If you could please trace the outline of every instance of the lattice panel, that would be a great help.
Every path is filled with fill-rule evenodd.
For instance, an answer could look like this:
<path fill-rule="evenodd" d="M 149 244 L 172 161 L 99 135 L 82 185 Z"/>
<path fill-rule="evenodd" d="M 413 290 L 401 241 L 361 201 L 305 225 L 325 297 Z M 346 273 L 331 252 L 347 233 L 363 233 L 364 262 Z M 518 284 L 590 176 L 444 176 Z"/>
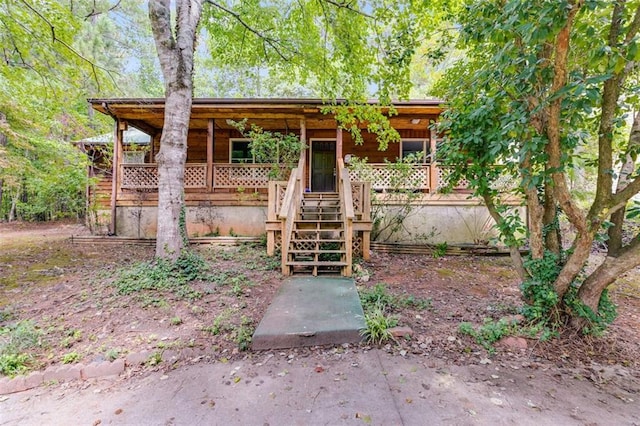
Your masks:
<path fill-rule="evenodd" d="M 274 245 L 276 253 L 280 252 L 281 254 L 282 246 L 282 233 L 278 231 L 276 231 L 275 234 L 275 238 Z"/>
<path fill-rule="evenodd" d="M 449 169 L 444 168 L 438 168 L 438 182 L 437 189 L 443 189 L 446 185 L 445 181 L 448 176 L 451 172 Z M 453 189 L 467 189 L 469 185 L 467 179 L 461 179 L 458 183 Z"/>
<path fill-rule="evenodd" d="M 316 241 L 314 240 L 309 240 L 307 241 L 296 241 L 294 244 L 294 249 L 296 250 L 307 251 L 311 251 L 315 250 L 316 245 Z"/>
<path fill-rule="evenodd" d="M 276 212 L 279 212 L 281 208 L 286 192 L 287 187 L 285 182 L 284 184 L 277 184 L 276 187 L 277 194 L 276 195 L 277 202 L 276 205 Z"/>
<path fill-rule="evenodd" d="M 413 166 L 413 170 L 407 174 L 393 168 L 385 164 L 369 165 L 371 169 L 360 171 L 350 170 L 350 178 L 354 181 L 370 181 L 373 189 L 385 191 L 396 189 L 418 189 L 423 190 L 429 188 L 429 166 L 423 165 L 419 165 Z"/>
<path fill-rule="evenodd" d="M 361 232 L 356 232 L 352 239 L 352 251 L 353 255 L 360 256 L 362 255 L 363 238 L 362 237 Z"/>
<path fill-rule="evenodd" d="M 364 193 L 364 184 L 361 182 L 352 182 L 351 185 L 352 198 L 353 202 L 354 212 L 357 215 L 362 215 L 363 211 Z"/>
<path fill-rule="evenodd" d="M 206 182 L 206 178 L 207 172 L 206 165 L 186 165 L 185 170 L 184 178 L 184 182 L 185 188 L 201 188 L 207 186 Z"/>
<path fill-rule="evenodd" d="M 502 175 L 490 186 L 494 189 L 500 192 L 508 192 L 514 189 L 518 186 L 517 182 L 512 176 L 506 175 Z"/>
<path fill-rule="evenodd" d="M 272 164 L 216 164 L 214 167 L 214 186 L 220 188 L 235 188 L 239 187 L 262 188 L 268 188 L 269 181 L 272 180 L 273 168 Z M 288 171 L 283 165 L 280 175 L 287 175 Z"/>
<path fill-rule="evenodd" d="M 156 188 L 158 187 L 158 171 L 156 166 L 142 166 L 138 165 L 134 166 L 126 165 L 122 165 L 121 187 L 124 189 Z"/>

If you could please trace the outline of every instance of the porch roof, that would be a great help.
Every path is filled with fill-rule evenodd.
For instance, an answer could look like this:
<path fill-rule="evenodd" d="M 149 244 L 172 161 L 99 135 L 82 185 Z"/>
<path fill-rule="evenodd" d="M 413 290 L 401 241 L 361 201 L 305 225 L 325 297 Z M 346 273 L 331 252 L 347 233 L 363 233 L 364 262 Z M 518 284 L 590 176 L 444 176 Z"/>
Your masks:
<path fill-rule="evenodd" d="M 219 129 L 228 129 L 232 127 L 226 123 L 227 119 L 240 120 L 247 117 L 253 123 L 266 129 L 286 129 L 295 130 L 300 128 L 300 119 L 305 117 L 307 129 L 336 129 L 337 123 L 333 117 L 322 113 L 322 107 L 331 105 L 320 99 L 293 98 L 289 99 L 263 98 L 193 98 L 190 129 L 207 129 L 209 119 L 215 119 L 215 127 Z M 88 99 L 95 110 L 124 121 L 152 135 L 159 132 L 163 127 L 165 98 L 123 98 L 101 99 Z M 393 102 L 398 114 L 390 118 L 392 126 L 397 129 L 419 129 L 424 128 L 426 120 L 432 119 L 441 113 L 443 101 L 437 98 Z M 344 104 L 346 100 L 335 100 L 339 104 Z M 377 103 L 371 99 L 370 104 Z"/>

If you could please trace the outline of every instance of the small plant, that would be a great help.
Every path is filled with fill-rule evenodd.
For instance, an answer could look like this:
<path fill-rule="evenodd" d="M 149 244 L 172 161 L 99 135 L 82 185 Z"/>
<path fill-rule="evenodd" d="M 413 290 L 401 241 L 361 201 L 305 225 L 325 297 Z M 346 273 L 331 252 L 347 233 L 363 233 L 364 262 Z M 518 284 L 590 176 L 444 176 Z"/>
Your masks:
<path fill-rule="evenodd" d="M 206 328 L 204 329 L 214 335 L 218 335 L 225 331 L 230 331 L 231 329 L 228 323 L 229 318 L 230 319 L 232 312 L 230 309 L 225 309 L 221 314 L 217 315 L 214 319 L 212 326 Z"/>
<path fill-rule="evenodd" d="M 436 244 L 434 248 L 433 247 L 432 257 L 437 259 L 445 256 L 447 252 L 448 248 L 448 244 L 446 241 L 441 243 Z"/>
<path fill-rule="evenodd" d="M 399 301 L 404 306 L 414 308 L 421 311 L 433 308 L 432 307 L 432 300 L 429 298 L 425 299 L 416 297 L 412 295 L 410 295 Z"/>
<path fill-rule="evenodd" d="M 79 330 L 71 329 L 66 331 L 66 336 L 60 343 L 61 347 L 65 348 L 69 348 L 74 345 L 73 344 L 82 340 L 82 332 Z"/>
<path fill-rule="evenodd" d="M 370 308 L 374 308 L 380 306 L 391 308 L 396 307 L 396 300 L 393 295 L 388 293 L 385 284 L 379 283 L 369 289 L 364 289 L 360 290 L 360 297 L 365 313 Z"/>
<path fill-rule="evenodd" d="M 377 306 L 365 312 L 364 316 L 365 322 L 365 328 L 360 331 L 360 334 L 364 337 L 367 342 L 375 344 L 381 344 L 389 340 L 393 340 L 393 336 L 390 331 L 391 328 L 395 327 L 398 323 L 397 319 L 392 316 L 386 315 L 383 305 L 378 304 Z"/>
<path fill-rule="evenodd" d="M 254 330 L 252 325 L 252 321 L 246 316 L 242 316 L 240 326 L 235 329 L 234 334 L 234 340 L 238 345 L 238 349 L 241 351 L 245 351 L 249 349 L 251 344 L 253 332 Z"/>
<path fill-rule="evenodd" d="M 105 353 L 105 357 L 108 361 L 112 362 L 117 359 L 120 355 L 120 350 L 114 348 L 107 350 Z"/>
<path fill-rule="evenodd" d="M 28 370 L 29 356 L 22 353 L 18 354 L 12 353 L 8 353 L 6 354 L 0 354 L 0 374 L 8 376 L 14 376 L 25 372 Z"/>
<path fill-rule="evenodd" d="M 74 351 L 63 355 L 61 361 L 64 364 L 68 364 L 76 362 L 80 359 L 80 355 L 76 352 Z"/>
<path fill-rule="evenodd" d="M 236 282 L 233 286 L 231 290 L 231 292 L 235 297 L 239 297 L 243 295 L 244 293 L 244 291 L 240 283 L 238 282 Z"/>
<path fill-rule="evenodd" d="M 497 321 L 487 318 L 482 325 L 476 329 L 473 325 L 467 322 L 460 323 L 458 331 L 462 334 L 469 335 L 475 339 L 477 343 L 484 347 L 488 351 L 492 354 L 495 350 L 493 344 L 503 338 L 517 331 L 517 325 L 509 322 L 505 319 L 501 319 Z"/>
<path fill-rule="evenodd" d="M 146 362 L 147 366 L 155 366 L 159 365 L 162 361 L 162 356 L 160 352 L 155 352 L 149 356 Z"/>
<path fill-rule="evenodd" d="M 170 319 L 170 324 L 176 326 L 177 326 L 183 323 L 182 319 L 180 317 L 176 316 Z"/>

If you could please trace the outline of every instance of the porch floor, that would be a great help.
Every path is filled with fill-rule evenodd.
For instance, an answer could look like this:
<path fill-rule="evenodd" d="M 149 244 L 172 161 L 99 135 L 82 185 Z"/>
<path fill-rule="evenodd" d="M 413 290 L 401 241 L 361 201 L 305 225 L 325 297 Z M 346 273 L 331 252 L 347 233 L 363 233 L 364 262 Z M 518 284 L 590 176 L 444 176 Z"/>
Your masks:
<path fill-rule="evenodd" d="M 252 341 L 252 349 L 258 350 L 359 342 L 361 337 L 358 331 L 365 327 L 363 310 L 353 279 L 337 277 L 315 277 L 306 276 L 287 278 L 282 284 L 255 332 Z"/>

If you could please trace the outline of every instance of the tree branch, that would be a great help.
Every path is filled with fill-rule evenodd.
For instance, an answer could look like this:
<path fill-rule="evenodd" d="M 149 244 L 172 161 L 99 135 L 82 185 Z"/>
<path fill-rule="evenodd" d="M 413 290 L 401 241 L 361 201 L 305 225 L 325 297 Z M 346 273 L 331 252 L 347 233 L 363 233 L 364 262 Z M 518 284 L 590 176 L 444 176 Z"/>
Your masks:
<path fill-rule="evenodd" d="M 97 10 L 95 0 L 93 3 L 93 7 L 91 12 L 85 16 L 85 20 L 86 20 L 92 17 L 97 16 L 104 13 L 108 13 L 114 10 L 120 5 L 121 1 L 122 0 L 117 0 L 115 4 L 104 11 L 101 11 Z"/>
<path fill-rule="evenodd" d="M 319 0 L 321 1 L 332 5 L 340 9 L 345 9 L 349 11 L 360 15 L 370 19 L 375 19 L 372 15 L 368 14 L 367 13 L 353 8 L 351 4 L 344 1 L 340 2 L 332 0 Z"/>
<path fill-rule="evenodd" d="M 100 91 L 100 84 L 99 79 L 97 73 L 97 69 L 107 71 L 90 60 L 86 58 L 66 42 L 56 37 L 55 27 L 48 19 L 32 6 L 25 0 L 20 0 L 24 5 L 49 26 L 51 32 L 53 44 L 58 43 L 60 44 L 74 55 L 83 61 L 90 65 L 94 80 L 96 83 L 98 91 Z"/>
<path fill-rule="evenodd" d="M 273 49 L 280 58 L 287 62 L 291 60 L 291 58 L 286 56 L 282 51 L 281 47 L 282 43 L 281 41 L 270 36 L 247 23 L 238 12 L 232 10 L 212 0 L 204 0 L 209 4 L 221 10 L 232 17 L 247 30 L 261 39 Z M 293 54 L 299 54 L 294 49 Z"/>

